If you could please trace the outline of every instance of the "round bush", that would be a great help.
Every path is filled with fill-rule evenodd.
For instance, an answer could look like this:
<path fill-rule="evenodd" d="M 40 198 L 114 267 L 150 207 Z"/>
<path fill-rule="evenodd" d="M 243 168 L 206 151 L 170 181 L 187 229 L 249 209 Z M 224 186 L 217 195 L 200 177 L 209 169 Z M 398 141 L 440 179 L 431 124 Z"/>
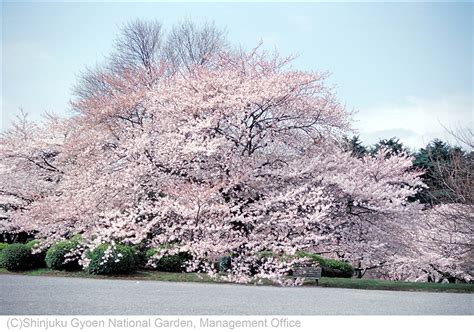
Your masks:
<path fill-rule="evenodd" d="M 1 252 L 1 258 L 2 264 L 7 270 L 14 271 L 26 270 L 30 269 L 34 266 L 33 261 L 33 256 L 30 248 L 26 245 L 17 243 L 6 246 Z"/>
<path fill-rule="evenodd" d="M 92 251 L 87 252 L 87 256 L 90 260 L 87 271 L 92 274 L 127 274 L 136 271 L 135 250 L 130 246 L 119 244 L 112 245 L 106 244 L 101 244 Z"/>
<path fill-rule="evenodd" d="M 69 240 L 65 240 L 59 241 L 55 243 L 48 249 L 46 253 L 45 260 L 47 267 L 58 270 L 64 270 L 71 271 L 78 270 L 82 267 L 79 264 L 78 259 L 67 259 L 67 255 L 73 250 L 76 249 L 79 244 L 78 240 L 74 239 Z"/>

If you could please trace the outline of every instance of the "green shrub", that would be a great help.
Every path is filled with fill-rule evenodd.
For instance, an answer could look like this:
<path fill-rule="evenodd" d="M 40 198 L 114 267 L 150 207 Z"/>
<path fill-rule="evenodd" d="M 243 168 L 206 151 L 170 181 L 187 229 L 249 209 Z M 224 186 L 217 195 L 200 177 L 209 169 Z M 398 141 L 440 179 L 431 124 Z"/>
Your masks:
<path fill-rule="evenodd" d="M 145 259 L 148 260 L 154 256 L 158 251 L 156 248 L 150 248 L 146 250 L 145 255 Z"/>
<path fill-rule="evenodd" d="M 341 261 L 330 259 L 325 259 L 324 263 L 320 265 L 322 265 L 323 270 L 322 272 L 323 276 L 330 277 L 348 278 L 352 277 L 353 273 L 353 268 L 349 263 Z"/>
<path fill-rule="evenodd" d="M 185 253 L 178 253 L 180 254 L 169 255 L 165 255 L 159 259 L 157 263 L 156 268 L 158 271 L 171 272 L 181 272 L 185 271 L 186 263 L 190 258 L 189 254 Z"/>
<path fill-rule="evenodd" d="M 0 241 L 0 268 L 4 267 L 2 255 L 2 250 L 7 247 L 8 247 L 9 244 L 7 243 L 1 243 Z"/>
<path fill-rule="evenodd" d="M 303 251 L 300 251 L 296 252 L 296 257 L 301 258 L 307 258 L 311 261 L 315 262 L 319 262 L 324 261 L 324 258 L 321 257 L 317 254 L 310 252 Z"/>
<path fill-rule="evenodd" d="M 303 258 L 307 258 L 311 261 L 319 263 L 322 269 L 322 277 L 331 277 L 348 278 L 352 277 L 353 271 L 353 267 L 349 263 L 332 259 L 326 259 L 314 253 L 301 251 L 298 251 L 296 254 L 297 257 Z"/>
<path fill-rule="evenodd" d="M 148 263 L 153 256 L 158 252 L 158 250 L 154 248 L 150 248 L 142 251 L 138 254 L 140 259 L 142 263 L 140 266 L 148 269 L 152 268 L 148 265 Z"/>
<path fill-rule="evenodd" d="M 25 243 L 25 244 L 28 248 L 32 249 L 36 246 L 40 244 L 40 241 L 38 240 L 31 240 Z"/>
<path fill-rule="evenodd" d="M 0 252 L 10 244 L 6 243 L 0 242 Z"/>
<path fill-rule="evenodd" d="M 302 251 L 298 251 L 294 256 L 282 255 L 278 255 L 270 251 L 262 251 L 257 256 L 263 259 L 270 257 L 279 257 L 282 261 L 287 259 L 298 258 L 307 258 L 311 262 L 317 263 L 321 266 L 322 270 L 322 277 L 331 277 L 350 278 L 353 273 L 353 267 L 349 263 L 332 259 L 327 259 L 322 257 L 315 253 Z"/>
<path fill-rule="evenodd" d="M 32 268 L 39 268 L 44 267 L 47 265 L 45 263 L 46 249 L 40 249 L 42 250 L 33 254 L 32 252 Z M 32 240 L 28 242 L 27 241 L 26 246 L 31 250 L 36 249 L 37 246 L 39 246 L 40 242 L 39 240 Z"/>
<path fill-rule="evenodd" d="M 79 264 L 78 259 L 70 259 L 66 261 L 67 257 L 65 256 L 70 253 L 72 250 L 77 248 L 80 244 L 79 239 L 77 238 L 71 238 L 73 239 L 59 241 L 55 243 L 48 249 L 46 253 L 45 260 L 47 267 L 58 270 L 64 270 L 71 271 L 78 270 L 82 267 Z"/>
<path fill-rule="evenodd" d="M 134 253 L 135 263 L 137 268 L 145 268 L 146 266 L 147 261 L 146 250 L 142 245 L 135 245 L 131 247 Z"/>
<path fill-rule="evenodd" d="M 121 244 L 110 245 L 108 244 L 101 244 L 93 250 L 88 252 L 87 256 L 90 260 L 87 270 L 90 274 L 125 274 L 133 272 L 136 270 L 136 265 L 135 256 L 136 252 L 133 247 Z"/>
<path fill-rule="evenodd" d="M 14 271 L 26 270 L 30 269 L 34 266 L 33 261 L 33 256 L 30 248 L 26 245 L 17 243 L 6 246 L 1 252 L 1 258 L 2 264 L 7 270 Z"/>
<path fill-rule="evenodd" d="M 156 270 L 166 272 L 184 272 L 186 268 L 186 263 L 191 257 L 189 253 L 181 252 L 177 254 L 166 254 L 159 259 L 156 263 Z M 149 248 L 145 253 L 145 257 L 146 261 L 150 260 L 154 256 L 161 250 L 171 249 L 174 247 L 170 244 L 163 244 L 158 248 Z"/>

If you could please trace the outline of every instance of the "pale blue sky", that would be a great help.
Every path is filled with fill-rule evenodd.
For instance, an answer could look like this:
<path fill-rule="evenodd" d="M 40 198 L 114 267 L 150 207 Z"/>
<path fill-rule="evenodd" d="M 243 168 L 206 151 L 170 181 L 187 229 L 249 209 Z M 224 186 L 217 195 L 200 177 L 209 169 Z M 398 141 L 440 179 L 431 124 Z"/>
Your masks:
<path fill-rule="evenodd" d="M 373 143 L 380 137 L 388 138 L 397 135 L 410 146 L 420 147 L 436 136 L 443 136 L 441 123 L 447 126 L 472 124 L 473 68 L 472 60 L 473 28 L 473 3 L 467 3 L 193 3 L 2 3 L 2 114 L 0 128 L 6 128 L 21 106 L 36 119 L 43 110 L 66 114 L 73 84 L 76 76 L 85 66 L 100 63 L 110 50 L 118 25 L 134 18 L 155 18 L 163 22 L 165 28 L 186 17 L 197 21 L 214 20 L 217 25 L 227 28 L 229 40 L 248 48 L 255 46 L 261 38 L 268 49 L 275 47 L 283 54 L 299 54 L 294 66 L 303 69 L 333 72 L 330 83 L 337 86 L 338 95 L 348 108 L 357 111 L 355 127 L 367 143 Z"/>

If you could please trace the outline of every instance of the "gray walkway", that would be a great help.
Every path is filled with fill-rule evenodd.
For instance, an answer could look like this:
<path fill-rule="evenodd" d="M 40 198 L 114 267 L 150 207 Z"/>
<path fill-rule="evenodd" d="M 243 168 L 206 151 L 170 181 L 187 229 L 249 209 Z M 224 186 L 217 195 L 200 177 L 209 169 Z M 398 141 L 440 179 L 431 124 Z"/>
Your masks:
<path fill-rule="evenodd" d="M 287 288 L 263 286 L 250 286 L 227 284 L 182 283 L 149 281 L 111 280 L 49 277 L 38 277 L 14 275 L 0 275 L 0 314 L 11 314 L 100 315 L 119 314 L 142 315 L 283 315 L 386 314 L 417 315 L 443 314 L 447 315 L 474 314 L 474 294 L 466 294 L 384 291 L 374 291 L 312 287 L 296 288 Z"/>

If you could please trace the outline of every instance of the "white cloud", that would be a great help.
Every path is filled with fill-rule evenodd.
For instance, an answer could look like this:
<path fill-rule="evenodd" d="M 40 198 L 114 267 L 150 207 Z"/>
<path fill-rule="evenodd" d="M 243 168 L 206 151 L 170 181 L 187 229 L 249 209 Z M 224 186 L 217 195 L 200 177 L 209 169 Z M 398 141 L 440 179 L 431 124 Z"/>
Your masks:
<path fill-rule="evenodd" d="M 472 97 L 465 95 L 452 95 L 450 96 L 440 96 L 434 99 L 427 99 L 416 97 L 406 97 L 402 101 L 389 105 L 381 105 L 360 110 L 356 116 L 357 121 L 356 126 L 360 133 L 361 138 L 368 144 L 373 144 L 380 138 L 389 138 L 395 136 L 399 138 L 406 144 L 414 148 L 418 148 L 424 146 L 431 140 L 435 138 L 447 139 L 447 135 L 443 126 L 448 128 L 473 126 L 473 120 Z"/>

